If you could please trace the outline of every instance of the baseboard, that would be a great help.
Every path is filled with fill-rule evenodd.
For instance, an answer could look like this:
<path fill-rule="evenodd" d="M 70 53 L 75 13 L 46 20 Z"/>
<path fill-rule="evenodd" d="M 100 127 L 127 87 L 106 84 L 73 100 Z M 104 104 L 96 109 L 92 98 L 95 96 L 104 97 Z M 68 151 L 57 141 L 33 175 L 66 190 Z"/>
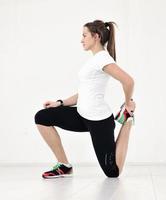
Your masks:
<path fill-rule="evenodd" d="M 30 166 L 38 167 L 43 166 L 47 166 L 55 164 L 55 161 L 54 163 L 52 162 L 0 162 L 0 167 L 7 166 L 20 166 L 24 167 L 25 165 L 25 167 Z M 161 166 L 166 165 L 166 162 L 126 162 L 125 165 L 128 166 Z M 99 166 L 99 164 L 95 162 L 74 162 L 70 163 L 74 166 L 75 164 L 75 166 L 86 167 L 86 166 L 93 167 Z"/>

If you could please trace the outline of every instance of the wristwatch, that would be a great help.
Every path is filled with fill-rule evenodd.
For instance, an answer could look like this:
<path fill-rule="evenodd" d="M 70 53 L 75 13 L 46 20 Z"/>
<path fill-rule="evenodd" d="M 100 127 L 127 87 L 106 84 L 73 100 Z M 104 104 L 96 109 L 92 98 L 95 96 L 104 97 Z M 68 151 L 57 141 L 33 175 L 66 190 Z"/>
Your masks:
<path fill-rule="evenodd" d="M 62 107 L 64 102 L 60 99 L 55 102 L 60 102 Z"/>

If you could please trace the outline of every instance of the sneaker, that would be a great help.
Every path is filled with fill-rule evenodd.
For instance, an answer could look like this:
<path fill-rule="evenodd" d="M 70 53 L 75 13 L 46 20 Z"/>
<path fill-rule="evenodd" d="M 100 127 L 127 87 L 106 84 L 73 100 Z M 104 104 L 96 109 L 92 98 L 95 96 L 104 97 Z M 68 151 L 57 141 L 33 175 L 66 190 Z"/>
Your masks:
<path fill-rule="evenodd" d="M 119 122 L 120 124 L 124 124 L 129 121 L 132 121 L 132 125 L 136 124 L 135 123 L 135 120 L 134 113 L 131 115 L 129 114 L 125 107 L 125 103 L 123 103 L 120 108 L 120 110 L 115 116 L 115 120 Z"/>
<path fill-rule="evenodd" d="M 53 165 L 53 169 L 49 171 L 43 173 L 42 176 L 43 178 L 48 179 L 56 178 L 61 177 L 69 177 L 73 175 L 73 169 L 71 164 L 68 164 L 71 166 L 67 167 L 67 166 L 63 164 L 58 162 L 54 167 Z"/>

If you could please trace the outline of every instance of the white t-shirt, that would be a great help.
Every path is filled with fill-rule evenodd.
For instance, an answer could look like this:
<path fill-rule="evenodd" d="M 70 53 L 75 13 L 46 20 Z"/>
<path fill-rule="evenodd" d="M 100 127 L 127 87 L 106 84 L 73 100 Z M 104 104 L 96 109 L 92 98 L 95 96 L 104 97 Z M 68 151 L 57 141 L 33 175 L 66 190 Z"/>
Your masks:
<path fill-rule="evenodd" d="M 78 73 L 79 83 L 78 89 L 77 110 L 80 115 L 85 118 L 91 120 L 100 120 L 105 119 L 112 115 L 112 111 L 108 104 L 107 103 L 104 98 L 104 96 L 106 85 L 110 76 L 108 73 L 104 72 L 102 68 L 106 65 L 111 63 L 115 63 L 114 58 L 109 55 L 108 51 L 104 50 L 102 50 L 98 52 L 88 60 L 88 62 L 84 64 Z"/>

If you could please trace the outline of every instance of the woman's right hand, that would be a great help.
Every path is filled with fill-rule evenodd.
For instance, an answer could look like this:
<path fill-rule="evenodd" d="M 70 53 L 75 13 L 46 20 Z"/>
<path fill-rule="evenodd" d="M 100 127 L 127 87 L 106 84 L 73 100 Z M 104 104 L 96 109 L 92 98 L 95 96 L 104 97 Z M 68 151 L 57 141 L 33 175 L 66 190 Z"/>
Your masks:
<path fill-rule="evenodd" d="M 129 105 L 127 105 L 125 103 L 125 107 L 129 114 L 132 116 L 134 112 L 136 107 L 136 103 L 132 100 L 129 102 Z"/>
<path fill-rule="evenodd" d="M 61 105 L 61 103 L 59 102 L 50 101 L 46 101 L 43 105 L 44 108 L 57 107 Z"/>

